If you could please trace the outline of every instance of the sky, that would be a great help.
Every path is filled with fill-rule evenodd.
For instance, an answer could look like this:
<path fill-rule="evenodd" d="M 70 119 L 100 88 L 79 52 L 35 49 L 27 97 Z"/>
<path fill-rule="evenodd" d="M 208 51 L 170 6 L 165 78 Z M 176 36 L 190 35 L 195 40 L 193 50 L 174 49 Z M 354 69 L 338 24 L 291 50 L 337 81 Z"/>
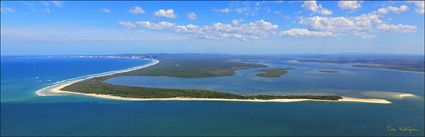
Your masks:
<path fill-rule="evenodd" d="M 237 54 L 318 54 L 367 53 L 392 54 L 424 54 L 424 1 L 418 1 L 196 1 L 153 2 L 145 1 L 127 1 L 123 2 L 113 1 L 100 2 L 87 1 L 1 1 L 1 55 L 55 55 L 100 54 L 145 53 L 214 53 Z"/>

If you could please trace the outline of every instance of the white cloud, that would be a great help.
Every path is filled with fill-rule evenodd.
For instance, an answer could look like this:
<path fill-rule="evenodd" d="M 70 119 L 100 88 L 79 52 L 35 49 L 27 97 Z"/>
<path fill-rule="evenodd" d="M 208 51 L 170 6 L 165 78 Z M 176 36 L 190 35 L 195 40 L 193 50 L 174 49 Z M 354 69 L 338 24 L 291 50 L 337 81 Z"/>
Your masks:
<path fill-rule="evenodd" d="M 228 8 L 224 8 L 222 9 L 216 9 L 212 10 L 215 12 L 224 13 L 229 13 L 230 11 L 230 9 Z"/>
<path fill-rule="evenodd" d="M 63 2 L 61 1 L 51 1 L 51 3 L 55 5 L 57 7 L 62 7 L 63 6 Z"/>
<path fill-rule="evenodd" d="M 416 10 L 416 13 L 420 14 L 424 14 L 425 10 L 425 1 L 408 1 L 408 3 L 414 3 L 416 7 L 415 12 Z"/>
<path fill-rule="evenodd" d="M 119 21 L 118 24 L 125 27 L 129 29 L 135 28 L 136 26 L 137 25 L 132 22 L 128 21 Z"/>
<path fill-rule="evenodd" d="M 171 29 L 175 27 L 176 25 L 175 23 L 167 22 L 161 21 L 163 22 L 156 23 L 152 23 L 148 21 L 137 21 L 133 24 L 137 25 L 142 26 L 149 29 L 158 30 Z"/>
<path fill-rule="evenodd" d="M 304 4 L 301 6 L 305 9 L 313 12 L 314 13 L 318 13 L 322 15 L 331 15 L 332 13 L 333 12 L 325 8 L 323 8 L 323 6 L 319 4 L 319 6 L 316 1 L 304 1 Z"/>
<path fill-rule="evenodd" d="M 63 2 L 59 1 L 46 1 L 30 2 L 26 1 L 24 2 L 23 2 L 31 11 L 36 12 L 51 13 L 53 9 L 58 8 L 64 7 L 63 6 Z"/>
<path fill-rule="evenodd" d="M 336 35 L 349 35 L 353 34 L 360 37 L 367 38 L 374 36 L 376 33 L 383 32 L 393 31 L 398 32 L 416 32 L 416 26 L 407 25 L 399 24 L 395 25 L 393 24 L 389 24 L 381 19 L 384 15 L 390 13 L 390 12 L 399 13 L 406 11 L 408 9 L 404 4 L 399 7 L 394 7 L 390 6 L 385 8 L 381 8 L 375 11 L 357 16 L 349 17 L 322 17 L 318 16 L 305 18 L 300 19 L 299 23 L 308 26 L 315 31 L 330 32 Z"/>
<path fill-rule="evenodd" d="M 299 19 L 299 24 L 308 26 L 305 28 L 289 28 L 288 30 L 280 31 L 277 30 L 279 26 L 267 21 L 259 20 L 247 23 L 243 23 L 243 20 L 234 20 L 230 23 L 220 23 L 220 22 L 209 25 L 205 25 L 201 26 L 192 24 L 180 25 L 170 22 L 156 22 L 158 23 L 147 21 L 123 21 L 117 23 L 129 29 L 141 26 L 146 29 L 157 30 L 165 30 L 174 31 L 178 33 L 184 33 L 196 38 L 220 40 L 221 39 L 229 39 L 246 40 L 259 39 L 268 35 L 271 34 L 283 36 L 316 36 L 320 37 L 331 36 L 354 35 L 359 37 L 366 38 L 374 37 L 376 34 L 386 32 L 416 32 L 418 27 L 404 24 L 391 24 L 384 20 L 384 15 L 392 13 L 401 13 L 406 11 L 409 9 L 405 4 L 398 7 L 391 6 L 380 8 L 378 10 L 356 16 L 352 16 L 346 17 L 342 16 L 336 17 L 322 16 L 304 17 Z M 168 11 L 162 10 L 163 14 Z"/>
<path fill-rule="evenodd" d="M 241 22 L 243 22 L 243 19 L 238 19 L 240 20 L 232 20 L 232 24 L 235 25 L 240 25 Z"/>
<path fill-rule="evenodd" d="M 174 12 L 174 10 L 173 9 L 169 9 L 165 10 L 161 9 L 157 11 L 153 14 L 157 17 L 161 17 L 172 18 L 176 18 L 177 16 Z"/>
<path fill-rule="evenodd" d="M 338 3 L 338 5 L 341 9 L 346 10 L 353 10 L 357 9 L 361 7 L 361 3 L 363 2 L 359 1 L 350 1 L 340 0 Z"/>
<path fill-rule="evenodd" d="M 129 12 L 136 15 L 138 14 L 142 14 L 145 13 L 144 9 L 138 6 L 135 6 L 131 8 L 127 11 Z"/>
<path fill-rule="evenodd" d="M 282 36 L 333 36 L 333 33 L 331 32 L 312 31 L 305 29 L 295 28 L 293 29 L 288 30 L 284 31 L 281 31 L 280 34 Z"/>
<path fill-rule="evenodd" d="M 1 13 L 13 13 L 15 10 L 9 7 L 6 7 L 2 5 L 0 8 Z"/>
<path fill-rule="evenodd" d="M 132 29 L 138 26 L 142 26 L 149 29 L 158 30 L 170 29 L 175 27 L 176 25 L 175 23 L 165 22 L 163 21 L 158 23 L 154 23 L 147 21 L 137 21 L 133 22 L 127 21 L 119 21 L 118 24 L 125 27 L 129 29 Z"/>
<path fill-rule="evenodd" d="M 270 13 L 274 11 L 270 8 L 271 7 L 264 5 L 269 2 L 260 1 L 262 2 L 259 1 L 255 2 L 234 2 L 227 7 L 226 8 L 218 9 L 212 9 L 212 11 L 220 13 L 226 13 L 224 14 L 230 13 L 241 14 L 247 16 L 254 16 L 259 15 L 260 12 Z"/>
<path fill-rule="evenodd" d="M 233 9 L 233 11 L 239 14 L 247 14 L 251 11 L 252 11 L 250 7 L 241 7 Z"/>
<path fill-rule="evenodd" d="M 390 31 L 407 32 L 414 32 L 416 31 L 416 27 L 414 26 L 399 24 L 395 25 L 391 24 L 387 24 L 383 23 L 382 24 L 378 24 L 377 27 L 378 30 L 386 31 Z"/>
<path fill-rule="evenodd" d="M 401 5 L 400 7 L 396 7 L 390 6 L 383 8 L 378 9 L 377 12 L 377 13 L 382 14 L 388 14 L 390 12 L 399 13 L 407 11 L 409 8 L 405 5 Z"/>
<path fill-rule="evenodd" d="M 269 22 L 263 20 L 259 20 L 245 24 L 241 24 L 241 20 L 237 21 L 234 21 L 230 24 L 216 23 L 209 25 L 199 26 L 191 24 L 185 25 L 176 25 L 175 23 L 165 22 L 154 23 L 147 21 L 125 22 L 119 22 L 119 24 L 128 28 L 133 28 L 136 26 L 141 26 L 148 29 L 159 30 L 172 30 L 178 33 L 184 33 L 197 38 L 218 40 L 223 39 L 232 39 L 243 40 L 258 39 L 261 37 L 267 36 L 270 33 L 278 29 L 278 25 L 275 25 Z"/>
<path fill-rule="evenodd" d="M 192 20 L 196 20 L 197 18 L 197 17 L 196 13 L 192 12 L 187 14 L 188 19 Z"/>
<path fill-rule="evenodd" d="M 261 37 L 266 37 L 269 33 L 278 29 L 278 25 L 275 25 L 269 22 L 262 20 L 259 20 L 245 24 L 241 24 L 240 21 L 233 21 L 231 24 L 215 23 L 211 25 L 199 26 L 193 25 L 191 24 L 183 26 L 177 26 L 176 31 L 193 35 L 193 36 L 198 37 L 209 39 L 218 39 L 216 40 L 225 39 L 232 39 L 245 40 L 258 39 Z"/>
<path fill-rule="evenodd" d="M 104 13 L 111 13 L 111 10 L 107 8 L 102 8 L 100 11 Z"/>

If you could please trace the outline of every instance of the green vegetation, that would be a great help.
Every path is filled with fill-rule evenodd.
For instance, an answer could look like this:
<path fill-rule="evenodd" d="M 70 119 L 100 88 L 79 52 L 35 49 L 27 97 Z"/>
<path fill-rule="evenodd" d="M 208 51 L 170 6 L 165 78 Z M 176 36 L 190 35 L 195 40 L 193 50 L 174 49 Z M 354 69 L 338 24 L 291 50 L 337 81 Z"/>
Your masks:
<path fill-rule="evenodd" d="M 356 67 L 373 68 L 379 68 L 388 69 L 397 70 L 410 71 L 421 72 L 425 72 L 425 68 L 423 66 L 421 67 L 413 67 L 405 65 L 401 65 L 397 64 L 398 65 L 390 64 L 360 64 L 356 65 L 353 65 L 351 66 Z"/>
<path fill-rule="evenodd" d="M 339 73 L 339 71 L 335 70 L 319 70 L 319 72 L 328 73 Z"/>
<path fill-rule="evenodd" d="M 236 70 L 241 69 L 267 67 L 267 66 L 261 64 L 257 64 L 238 62 L 234 62 L 223 60 L 203 59 L 205 60 L 187 59 L 165 59 L 161 60 L 159 64 L 147 68 L 136 70 L 131 72 L 125 73 L 125 75 L 136 76 L 165 76 L 176 77 L 191 78 L 210 77 L 225 76 L 234 75 Z"/>
<path fill-rule="evenodd" d="M 247 96 L 221 92 L 211 91 L 206 90 L 186 89 L 169 89 L 155 88 L 137 87 L 123 86 L 113 85 L 103 82 L 105 80 L 115 76 L 106 76 L 102 77 L 94 78 L 75 83 L 71 85 L 64 87 L 62 90 L 74 92 L 85 93 L 98 94 L 118 96 L 122 97 L 141 98 L 171 98 L 176 97 L 199 98 L 212 98 L 235 99 L 261 99 L 265 100 L 272 99 L 306 99 L 329 100 L 336 100 L 343 98 L 339 96 L 327 95 L 290 95 L 286 96 L 276 95 L 247 95 Z"/>
<path fill-rule="evenodd" d="M 109 95 L 124 97 L 139 98 L 171 98 L 176 97 L 199 98 L 212 98 L 235 99 L 307 99 L 330 100 L 337 100 L 342 98 L 339 96 L 315 96 L 307 95 L 289 96 L 257 95 L 240 95 L 206 90 L 188 89 L 171 89 L 155 88 L 137 87 L 113 85 L 103 82 L 106 80 L 114 77 L 123 76 L 141 75 L 152 76 L 162 76 L 183 77 L 188 78 L 209 77 L 233 75 L 237 69 L 240 69 L 256 67 L 265 67 L 264 65 L 225 61 L 221 60 L 208 60 L 178 59 L 162 59 L 159 64 L 150 67 L 123 73 L 89 79 L 72 84 L 63 88 L 62 90 L 74 92 L 85 93 Z M 286 70 L 284 69 L 279 69 L 278 71 Z M 274 76 L 276 72 L 272 71 Z"/>
<path fill-rule="evenodd" d="M 353 67 L 377 68 L 397 70 L 410 71 L 421 72 L 425 72 L 425 65 L 423 56 L 418 56 L 402 55 L 398 56 L 390 55 L 360 55 L 362 56 L 356 55 L 337 55 L 333 56 L 311 56 L 306 59 L 301 59 L 297 61 L 304 62 L 329 63 L 346 64 L 354 64 Z"/>
<path fill-rule="evenodd" d="M 258 70 L 263 72 L 261 73 L 256 74 L 256 76 L 263 77 L 279 77 L 287 73 L 290 68 L 275 68 L 273 69 L 266 69 L 260 70 Z"/>
<path fill-rule="evenodd" d="M 62 90 L 75 92 L 86 93 L 102 94 L 118 96 L 122 97 L 143 98 L 165 98 L 180 97 L 203 98 L 242 98 L 242 96 L 237 95 L 229 93 L 225 93 L 209 91 L 205 90 L 180 89 L 169 89 L 153 88 L 137 87 L 123 86 L 113 85 L 103 82 L 105 80 L 112 77 L 100 77 L 98 78 L 94 78 L 79 82 L 73 84 L 63 88 Z"/>

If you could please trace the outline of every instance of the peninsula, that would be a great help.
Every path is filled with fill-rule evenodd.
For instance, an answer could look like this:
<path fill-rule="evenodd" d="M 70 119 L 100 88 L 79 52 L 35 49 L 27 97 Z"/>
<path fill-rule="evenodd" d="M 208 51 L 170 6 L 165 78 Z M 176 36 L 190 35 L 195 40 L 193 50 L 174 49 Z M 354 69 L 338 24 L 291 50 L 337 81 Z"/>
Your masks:
<path fill-rule="evenodd" d="M 341 96 L 331 95 L 243 95 L 206 90 L 192 89 L 174 89 L 156 88 L 140 87 L 113 85 L 103 81 L 114 77 L 127 76 L 164 76 L 171 77 L 194 78 L 214 77 L 223 76 L 230 76 L 235 74 L 237 70 L 252 68 L 263 68 L 268 66 L 257 64 L 231 61 L 223 59 L 204 59 L 200 60 L 196 59 L 186 59 L 160 58 L 157 60 L 153 58 L 153 63 L 133 69 L 128 69 L 124 71 L 117 71 L 113 73 L 108 73 L 80 79 L 71 80 L 55 85 L 49 87 L 37 92 L 39 95 L 68 93 L 85 95 L 104 98 L 123 100 L 136 100 L 140 101 L 147 100 L 187 100 L 210 101 L 242 101 L 265 102 L 283 102 L 306 101 L 340 101 L 359 102 L 374 103 L 389 104 L 389 101 L 382 99 L 371 99 L 349 98 L 345 98 Z M 270 77 L 271 74 L 276 75 L 279 71 L 279 76 L 286 73 L 286 69 L 272 69 L 267 72 Z"/>

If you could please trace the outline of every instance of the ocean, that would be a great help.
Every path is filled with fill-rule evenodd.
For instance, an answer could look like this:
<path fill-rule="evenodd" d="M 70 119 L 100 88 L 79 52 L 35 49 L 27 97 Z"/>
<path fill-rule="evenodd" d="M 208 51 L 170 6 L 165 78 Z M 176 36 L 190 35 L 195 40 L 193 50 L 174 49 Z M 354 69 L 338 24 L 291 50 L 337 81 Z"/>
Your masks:
<path fill-rule="evenodd" d="M 300 135 L 315 136 L 320 135 L 327 136 L 332 135 L 339 136 L 346 135 L 389 136 L 398 135 L 407 136 L 424 136 L 424 104 L 423 100 L 424 92 L 424 73 L 377 69 L 359 68 L 338 64 L 307 64 L 288 61 L 274 60 L 266 60 L 262 62 L 277 67 L 296 67 L 280 78 L 256 78 L 253 69 L 239 71 L 235 76 L 191 80 L 179 78 L 155 77 L 119 77 L 107 81 L 110 83 L 124 85 L 175 88 L 190 88 L 211 89 L 244 94 L 259 93 L 266 93 L 275 94 L 315 92 L 325 94 L 329 93 L 349 96 L 363 97 L 362 91 L 384 91 L 412 93 L 420 97 L 413 99 L 389 99 L 393 104 L 379 104 L 339 102 L 301 102 L 279 103 L 237 102 L 194 101 L 117 101 L 77 95 L 59 96 L 36 96 L 35 91 L 59 81 L 82 76 L 132 67 L 149 63 L 147 60 L 121 59 L 55 58 L 41 57 L 1 57 L 1 136 L 8 136 L 24 135 L 55 136 L 124 135 L 182 135 L 244 135 L 271 136 Z M 340 70 L 340 73 L 319 73 L 318 69 L 331 69 Z"/>

